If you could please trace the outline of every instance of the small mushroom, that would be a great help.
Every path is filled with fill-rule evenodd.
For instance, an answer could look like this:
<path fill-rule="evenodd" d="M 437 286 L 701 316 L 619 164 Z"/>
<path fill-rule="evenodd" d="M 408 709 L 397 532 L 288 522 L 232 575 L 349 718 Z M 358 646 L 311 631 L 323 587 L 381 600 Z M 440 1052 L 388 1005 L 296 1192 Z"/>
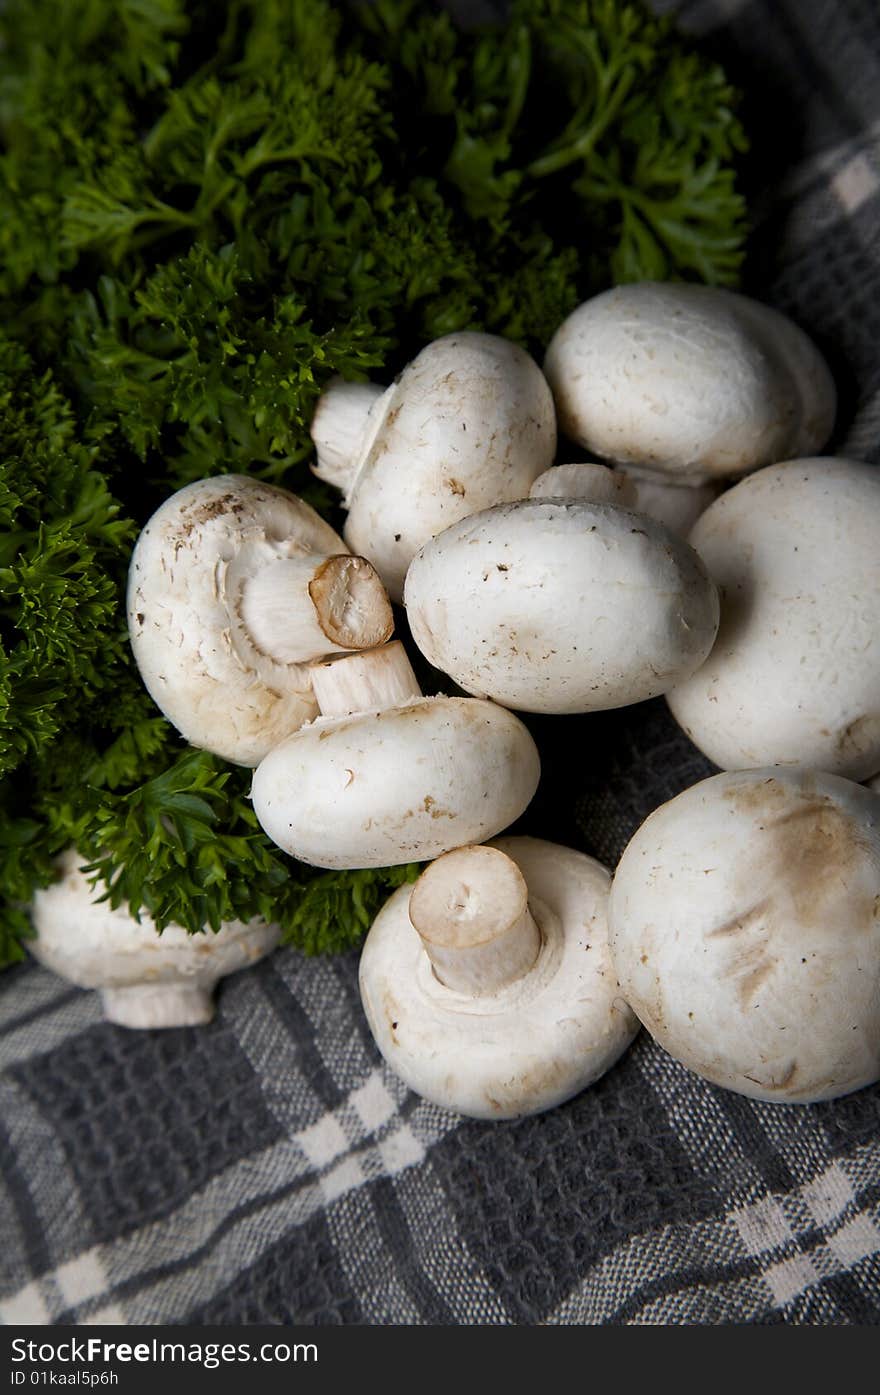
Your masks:
<path fill-rule="evenodd" d="M 426 657 L 464 689 L 520 711 L 574 713 L 625 706 L 661 694 L 705 662 L 718 626 L 718 595 L 695 551 L 653 519 L 610 505 L 535 499 L 500 505 L 459 522 L 425 545 L 413 560 L 406 580 L 405 601 L 412 637 Z"/>
<path fill-rule="evenodd" d="M 413 555 L 424 542 L 461 518 L 496 503 L 524 497 L 533 479 L 552 463 L 557 441 L 552 395 L 537 365 L 523 349 L 500 337 L 481 333 L 456 333 L 429 343 L 383 395 L 373 386 L 332 383 L 319 402 L 311 430 L 318 449 L 317 475 L 343 489 L 348 516 L 343 535 L 350 547 L 371 560 L 394 600 L 400 600 L 406 570 Z"/>
<path fill-rule="evenodd" d="M 423 697 L 402 645 L 396 641 L 380 649 L 317 664 L 312 669 L 314 690 L 323 715 L 276 746 L 257 767 L 252 786 L 253 807 L 263 829 L 279 847 L 305 863 L 335 869 L 386 866 L 429 859 L 458 846 L 486 838 L 503 830 L 525 810 L 537 787 L 540 770 L 537 750 L 525 726 L 510 713 L 491 703 L 460 697 Z"/>
<path fill-rule="evenodd" d="M 383 587 L 370 563 L 350 555 L 342 539 L 304 502 L 288 492 L 243 476 L 223 476 L 197 481 L 169 497 L 144 528 L 134 549 L 129 573 L 128 620 L 133 653 L 146 688 L 166 717 L 190 743 L 241 765 L 255 765 L 272 746 L 317 713 L 307 664 L 322 655 L 376 645 L 390 638 L 394 619 Z"/>
<path fill-rule="evenodd" d="M 108 1021 L 131 1028 L 158 1028 L 207 1024 L 214 1015 L 213 993 L 219 979 L 252 964 L 272 951 L 280 941 L 281 929 L 260 919 L 226 922 L 219 931 L 190 935 L 180 926 L 170 925 L 160 934 L 146 912 L 136 921 L 123 906 L 112 910 L 80 869 L 83 860 L 72 847 L 58 859 L 59 878 L 50 887 L 36 891 L 31 909 L 36 938 L 28 941 L 28 949 L 39 962 L 61 977 L 81 987 L 100 990 L 104 1016 Z"/>
<path fill-rule="evenodd" d="M 530 489 L 530 498 L 553 499 L 578 499 L 588 502 L 613 504 L 654 518 L 680 537 L 686 537 L 698 517 L 720 493 L 721 485 L 714 481 L 699 485 L 684 485 L 674 479 L 649 472 L 643 473 L 621 467 L 612 468 L 600 462 L 555 465 L 536 479 Z"/>
<path fill-rule="evenodd" d="M 653 1037 L 677 1060 L 715 1084 L 758 1099 L 806 1103 L 847 1094 L 880 1079 L 880 798 L 857 784 L 822 772 L 763 769 L 718 774 L 683 792 L 650 815 L 627 846 L 613 879 L 609 914 L 612 957 L 621 992 Z"/>
<path fill-rule="evenodd" d="M 821 450 L 831 433 L 836 407 L 836 389 L 825 361 L 805 333 L 779 311 L 733 292 L 705 286 L 643 282 L 616 287 L 583 303 L 560 325 L 547 351 L 544 370 L 553 391 L 561 430 L 572 440 L 605 459 L 655 471 L 692 483 L 739 475 L 776 461 Z"/>
<path fill-rule="evenodd" d="M 689 537 L 723 595 L 718 639 L 706 663 L 666 694 L 671 711 L 690 738 L 718 766 L 731 769 L 770 765 L 804 765 L 862 781 L 877 770 L 880 760 L 880 473 L 876 466 L 827 458 L 813 458 L 771 466 L 736 484 L 701 516 Z"/>
<path fill-rule="evenodd" d="M 549 1109 L 585 1089 L 610 1068 L 634 1038 L 639 1025 L 619 993 L 608 950 L 606 912 L 610 874 L 589 856 L 539 839 L 511 837 L 485 847 L 470 846 L 451 851 L 427 868 L 413 887 L 403 886 L 389 899 L 369 931 L 360 962 L 360 992 L 371 1031 L 388 1065 L 419 1095 L 462 1114 L 484 1119 L 509 1119 Z"/>

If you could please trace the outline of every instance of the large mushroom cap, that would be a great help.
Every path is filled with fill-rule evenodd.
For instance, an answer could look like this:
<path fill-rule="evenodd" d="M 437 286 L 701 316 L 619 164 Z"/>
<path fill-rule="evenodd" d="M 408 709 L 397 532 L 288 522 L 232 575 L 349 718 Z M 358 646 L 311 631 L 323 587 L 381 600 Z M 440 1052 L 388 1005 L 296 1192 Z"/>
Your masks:
<path fill-rule="evenodd" d="M 426 540 L 458 520 L 493 504 L 526 496 L 532 481 L 552 463 L 556 442 L 555 414 L 551 392 L 537 364 L 523 349 L 496 335 L 461 332 L 433 341 L 410 363 L 382 401 L 382 415 L 375 415 L 348 499 L 349 513 L 343 535 L 351 548 L 372 561 L 393 599 L 400 600 L 406 570 L 413 555 Z"/>
<path fill-rule="evenodd" d="M 615 873 L 609 910 L 612 956 L 623 995 L 658 1042 L 684 1064 L 716 1084 L 765 1100 L 807 1102 L 844 1095 L 880 1078 L 880 798 L 856 784 L 824 773 L 763 769 L 716 775 L 685 791 L 650 815 L 629 843 Z"/>
<path fill-rule="evenodd" d="M 519 719 L 495 704 L 457 698 L 422 698 L 381 711 L 318 719 L 274 748 L 256 769 L 252 790 L 253 807 L 263 828 L 278 846 L 305 863 L 335 869 L 397 865 L 436 857 L 449 849 L 487 838 L 505 829 L 525 810 L 537 787 L 540 761 L 533 740 Z"/>
<path fill-rule="evenodd" d="M 837 392 L 826 363 L 808 337 L 791 321 L 772 308 L 732 292 L 704 286 L 643 282 L 613 288 L 583 303 L 560 326 L 547 351 L 544 370 L 553 391 L 562 432 L 602 457 L 696 480 L 738 475 L 771 462 L 820 450 L 832 432 Z"/>
<path fill-rule="evenodd" d="M 774 764 L 818 768 L 860 781 L 877 771 L 880 759 L 880 469 L 846 460 L 816 458 L 784 463 L 758 472 L 723 494 L 700 518 L 689 536 L 722 593 L 721 622 L 716 643 L 705 665 L 667 694 L 670 709 L 692 740 L 715 764 L 729 769 Z"/>
<path fill-rule="evenodd" d="M 222 476 L 193 482 L 173 495 L 160 507 L 143 530 L 133 552 L 128 585 L 128 619 L 133 652 L 146 688 L 163 713 L 189 742 L 239 764 L 254 766 L 271 747 L 317 713 L 305 663 L 279 663 L 258 649 L 241 615 L 242 590 L 249 579 L 278 560 L 309 554 L 337 554 L 349 551 L 340 537 L 306 503 L 286 491 L 244 476 Z"/>
<path fill-rule="evenodd" d="M 80 869 L 83 859 L 71 847 L 58 860 L 59 877 L 50 887 L 36 891 L 31 912 L 36 938 L 27 942 L 30 953 L 50 970 L 80 987 L 103 990 L 106 1016 L 125 1025 L 151 1027 L 182 1025 L 207 1021 L 214 1012 L 209 997 L 218 979 L 256 962 L 279 944 L 280 928 L 258 919 L 226 922 L 218 931 L 192 935 L 179 925 L 168 926 L 160 935 L 146 911 L 136 921 L 124 906 L 113 909 Z"/>
<path fill-rule="evenodd" d="M 619 707 L 656 696 L 692 672 L 706 658 L 717 631 L 718 595 L 695 551 L 656 521 L 609 504 L 534 499 L 498 506 L 461 521 L 425 545 L 409 566 L 404 597 L 413 638 L 427 658 L 467 691 L 523 711 L 570 713 Z"/>
<path fill-rule="evenodd" d="M 639 1025 L 619 993 L 608 949 L 606 911 L 610 876 L 600 864 L 583 854 L 538 839 L 512 837 L 492 843 L 516 862 L 528 886 L 529 906 L 541 932 L 541 949 L 531 970 L 492 994 L 476 998 L 448 988 L 438 980 L 408 913 L 412 887 L 402 887 L 388 901 L 371 928 L 362 953 L 360 969 L 361 994 L 371 1030 L 387 1063 L 415 1092 L 440 1105 L 477 1118 L 498 1120 L 518 1117 L 554 1107 L 594 1082 L 616 1061 L 635 1036 Z"/>

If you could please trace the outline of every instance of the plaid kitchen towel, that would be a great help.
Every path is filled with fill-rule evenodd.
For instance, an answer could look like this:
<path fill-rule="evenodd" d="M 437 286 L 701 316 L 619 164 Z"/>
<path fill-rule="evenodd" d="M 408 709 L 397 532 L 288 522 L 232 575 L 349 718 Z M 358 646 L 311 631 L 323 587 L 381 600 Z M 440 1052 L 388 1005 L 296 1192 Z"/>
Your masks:
<path fill-rule="evenodd" d="M 756 1103 L 701 1082 L 660 1051 L 644 1034 L 602 1082 L 567 1104 L 535 1119 L 492 1125 L 465 1120 L 415 1098 L 384 1068 L 367 1030 L 357 994 L 357 955 L 311 961 L 288 949 L 224 983 L 215 1022 L 206 1028 L 134 1033 L 102 1022 L 97 1000 L 30 964 L 0 979 L 0 1314 L 6 1323 L 546 1324 L 697 1323 L 874 1324 L 880 1317 L 880 1086 L 810 1108 Z M 830 449 L 875 462 L 880 456 L 880 13 L 875 0 L 697 0 L 677 7 L 682 25 L 720 57 L 748 95 L 747 119 L 754 141 L 752 202 L 758 216 L 747 288 L 795 316 L 827 353 L 843 390 L 840 427 Z M 569 719 L 527 719 L 561 773 L 552 790 L 542 789 L 522 828 L 569 842 L 576 811 L 587 851 L 611 865 L 651 809 L 711 771 L 657 702 L 595 717 L 579 728 L 584 768 L 572 769 Z"/>

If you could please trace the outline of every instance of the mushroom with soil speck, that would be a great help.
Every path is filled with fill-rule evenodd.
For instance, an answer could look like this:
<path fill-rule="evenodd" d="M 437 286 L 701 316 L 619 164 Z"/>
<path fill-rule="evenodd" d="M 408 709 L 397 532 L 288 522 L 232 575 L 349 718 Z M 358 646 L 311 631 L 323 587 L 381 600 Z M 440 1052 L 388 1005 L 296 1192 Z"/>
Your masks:
<path fill-rule="evenodd" d="M 263 760 L 253 776 L 253 809 L 266 834 L 284 851 L 308 864 L 335 869 L 390 866 L 434 858 L 454 847 L 491 837 L 504 829 L 523 813 L 537 788 L 540 770 L 538 753 L 530 734 L 515 716 L 495 704 L 464 697 L 423 697 L 402 645 L 395 641 L 380 649 L 316 664 L 311 677 L 322 715 L 279 744 Z"/>
<path fill-rule="evenodd" d="M 611 953 L 621 992 L 653 1037 L 676 1059 L 714 1084 L 762 1100 L 805 1103 L 842 1096 L 880 1079 L 880 797 L 841 777 L 813 771 L 766 768 L 715 775 L 686 790 L 651 814 L 628 844 L 614 875 L 609 912 Z"/>
<path fill-rule="evenodd" d="M 360 992 L 370 1028 L 386 1062 L 416 1094 L 472 1118 L 502 1120 L 549 1110 L 592 1084 L 614 1064 L 638 1032 L 638 1023 L 619 992 L 608 950 L 606 912 L 610 874 L 598 863 L 584 854 L 535 838 L 510 837 L 482 847 L 470 846 L 449 852 L 426 869 L 414 886 L 401 887 L 387 902 L 367 935 L 360 962 Z"/>
<path fill-rule="evenodd" d="M 275 948 L 281 937 L 280 928 L 261 919 L 225 922 L 219 930 L 190 935 L 182 926 L 170 925 L 160 933 L 145 911 L 137 921 L 123 905 L 115 909 L 100 899 L 105 889 L 99 884 L 94 890 L 81 868 L 83 860 L 73 848 L 58 858 L 58 880 L 35 893 L 31 914 L 36 937 L 26 943 L 33 957 L 56 974 L 80 987 L 99 990 L 105 1019 L 125 1027 L 150 1029 L 205 1024 L 214 1016 L 213 992 L 219 979 L 257 962 Z"/>
<path fill-rule="evenodd" d="M 348 516 L 343 535 L 351 548 L 372 561 L 394 601 L 401 598 L 404 577 L 412 556 L 426 540 L 461 518 L 496 503 L 523 497 L 534 479 L 552 463 L 556 445 L 555 415 L 550 390 L 536 363 L 522 348 L 498 336 L 462 331 L 439 339 L 426 346 L 386 391 L 365 384 L 332 383 L 320 399 L 311 428 L 318 454 L 315 474 L 342 489 Z"/>
<path fill-rule="evenodd" d="M 833 458 L 811 458 L 770 466 L 737 483 L 704 512 L 689 537 L 721 591 L 721 621 L 717 640 L 705 664 L 666 693 L 670 709 L 689 737 L 716 765 L 730 769 L 772 765 L 813 767 L 861 781 L 877 771 L 880 757 L 880 468 Z"/>
<path fill-rule="evenodd" d="M 522 712 L 575 713 L 626 706 L 661 694 L 702 665 L 716 636 L 719 608 L 717 591 L 694 549 L 653 519 L 609 504 L 535 499 L 497 506 L 453 525 L 423 547 L 408 568 L 404 601 L 413 638 L 428 660 L 466 690 Z"/>
<path fill-rule="evenodd" d="M 320 656 L 374 646 L 390 638 L 394 620 L 386 593 L 370 563 L 351 555 L 342 539 L 305 502 L 286 491 L 244 476 L 222 476 L 193 482 L 167 499 L 141 532 L 130 564 L 127 606 L 132 651 L 146 688 L 165 716 L 191 744 L 239 764 L 255 766 L 270 748 L 317 713 L 307 665 Z"/>
<path fill-rule="evenodd" d="M 821 450 L 831 433 L 836 409 L 836 389 L 825 361 L 808 336 L 787 317 L 765 304 L 724 289 L 686 284 L 643 282 L 616 287 L 581 304 L 560 326 L 549 345 L 543 367 L 555 398 L 561 432 L 601 458 L 691 484 L 737 476 L 776 461 Z"/>

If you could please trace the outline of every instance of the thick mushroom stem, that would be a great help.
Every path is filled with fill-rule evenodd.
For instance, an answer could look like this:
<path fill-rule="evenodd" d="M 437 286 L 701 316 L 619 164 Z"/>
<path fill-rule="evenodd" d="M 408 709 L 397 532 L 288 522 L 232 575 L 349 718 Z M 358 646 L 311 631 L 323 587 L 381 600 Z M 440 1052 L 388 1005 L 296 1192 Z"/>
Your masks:
<path fill-rule="evenodd" d="M 320 397 L 311 426 L 311 434 L 317 450 L 317 461 L 311 469 L 318 478 L 337 487 L 347 496 L 368 434 L 368 423 L 372 410 L 386 391 L 385 386 L 369 383 L 351 383 L 335 378 Z"/>
<path fill-rule="evenodd" d="M 467 995 L 490 995 L 527 974 L 535 963 L 541 946 L 541 934 L 529 910 L 527 885 L 516 863 L 502 851 L 484 846 L 470 846 L 450 851 L 436 860 L 421 874 L 410 897 L 409 916 L 431 961 L 436 977 L 447 987 Z"/>
<path fill-rule="evenodd" d="M 214 1018 L 213 990 L 215 983 L 176 984 L 165 982 L 153 984 L 149 983 L 103 988 L 100 995 L 106 1020 L 121 1026 L 140 1029 L 154 1029 L 171 1027 L 204 1025 Z"/>
<path fill-rule="evenodd" d="M 333 717 L 351 715 L 360 712 L 381 711 L 408 703 L 422 697 L 422 692 L 402 644 L 397 640 L 378 648 L 313 664 L 310 669 L 314 694 L 322 716 Z"/>
<path fill-rule="evenodd" d="M 717 497 L 722 487 L 720 481 L 692 482 L 678 479 L 649 469 L 641 470 L 632 465 L 611 467 L 595 462 L 555 465 L 536 479 L 530 489 L 530 498 L 568 499 L 611 504 L 644 514 L 657 520 L 682 537 L 686 537 L 694 523 Z"/>
<path fill-rule="evenodd" d="M 636 493 L 627 473 L 597 462 L 553 465 L 537 477 L 530 488 L 529 498 L 562 500 L 569 499 L 581 499 L 594 503 L 607 503 L 630 509 L 636 509 Z"/>
<path fill-rule="evenodd" d="M 327 654 L 371 648 L 388 641 L 394 629 L 393 613 L 384 586 L 368 560 L 348 554 L 330 555 L 307 554 L 273 561 L 247 580 L 244 586 L 240 607 L 241 618 L 257 650 L 279 663 L 306 663 Z"/>

